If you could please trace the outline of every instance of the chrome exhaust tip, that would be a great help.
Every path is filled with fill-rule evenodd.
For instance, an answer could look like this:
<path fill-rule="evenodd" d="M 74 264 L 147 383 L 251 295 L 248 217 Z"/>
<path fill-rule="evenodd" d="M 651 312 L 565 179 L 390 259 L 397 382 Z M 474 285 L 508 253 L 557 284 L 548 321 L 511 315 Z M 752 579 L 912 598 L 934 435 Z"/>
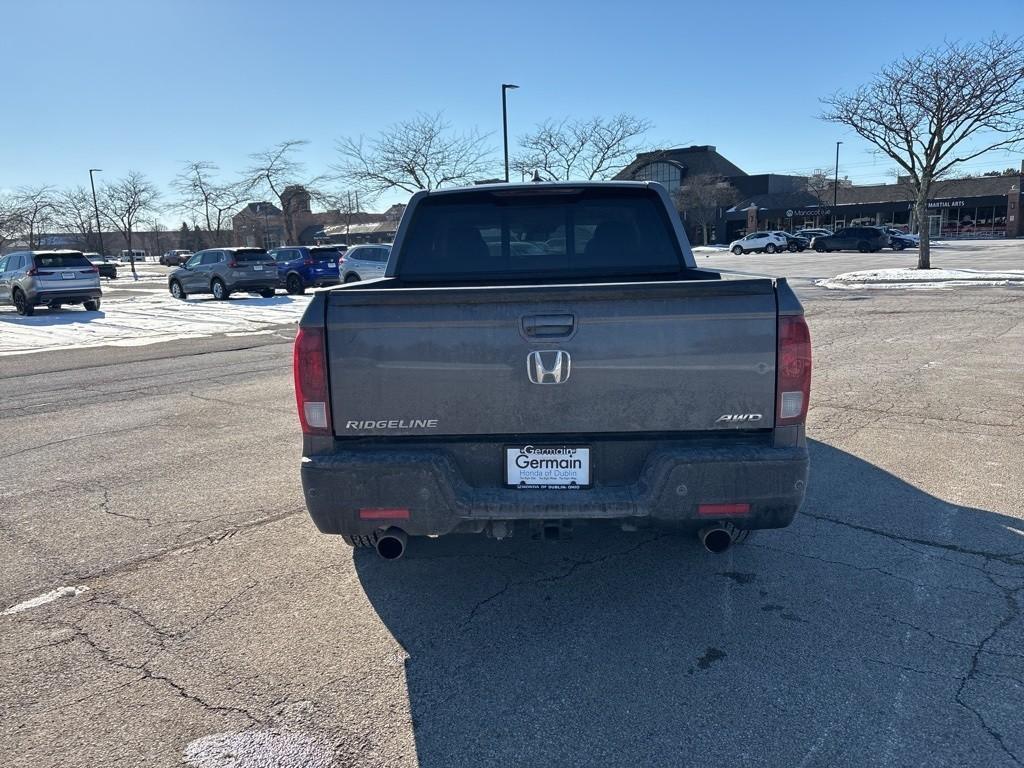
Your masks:
<path fill-rule="evenodd" d="M 378 555 L 385 560 L 395 560 L 399 559 L 404 555 L 407 545 L 407 534 L 399 528 L 393 527 L 384 531 L 378 538 L 375 545 Z"/>
<path fill-rule="evenodd" d="M 726 552 L 731 546 L 736 539 L 739 532 L 734 526 L 728 523 L 701 528 L 697 535 L 707 551 L 716 554 L 720 554 Z"/>

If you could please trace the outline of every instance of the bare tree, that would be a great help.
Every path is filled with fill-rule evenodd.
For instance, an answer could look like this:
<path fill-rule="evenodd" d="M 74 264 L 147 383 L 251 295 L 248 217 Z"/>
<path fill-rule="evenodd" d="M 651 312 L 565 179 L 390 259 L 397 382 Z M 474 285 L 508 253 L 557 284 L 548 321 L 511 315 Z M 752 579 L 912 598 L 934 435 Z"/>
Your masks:
<path fill-rule="evenodd" d="M 133 233 L 141 220 L 158 211 L 159 191 L 141 172 L 130 171 L 125 177 L 115 182 L 104 185 L 102 189 L 103 205 L 101 209 L 110 223 L 124 238 L 129 255 L 133 279 L 138 279 L 132 245 Z"/>
<path fill-rule="evenodd" d="M 87 250 L 96 250 L 96 222 L 94 216 L 94 208 L 91 195 L 82 185 L 74 188 L 62 190 L 56 195 L 54 203 L 55 209 L 55 224 L 61 230 L 76 236 L 79 246 Z"/>
<path fill-rule="evenodd" d="M 258 191 L 271 194 L 282 212 L 287 242 L 294 244 L 299 241 L 295 218 L 308 200 L 303 198 L 302 189 L 309 194 L 309 199 L 319 197 L 318 187 L 325 179 L 323 175 L 311 178 L 305 177 L 305 165 L 295 157 L 295 152 L 309 142 L 305 140 L 286 140 L 268 149 L 251 155 L 253 164 L 247 171 L 241 186 L 247 197 Z"/>
<path fill-rule="evenodd" d="M 687 220 L 701 228 L 703 244 L 707 246 L 709 226 L 717 219 L 720 208 L 735 202 L 739 196 L 738 191 L 721 176 L 712 174 L 700 174 L 686 179 L 677 191 L 677 201 Z"/>
<path fill-rule="evenodd" d="M 336 143 L 340 159 L 335 169 L 343 180 L 371 196 L 396 189 L 411 193 L 421 190 L 428 190 L 471 183 L 492 172 L 492 150 L 487 144 L 488 136 L 479 134 L 475 129 L 461 133 L 454 131 L 441 113 L 421 114 L 416 117 L 393 125 L 381 132 L 377 138 L 367 140 L 363 137 L 341 139 Z"/>
<path fill-rule="evenodd" d="M 834 175 L 827 170 L 816 169 L 805 179 L 804 190 L 815 198 L 819 211 L 826 208 L 832 208 L 836 198 L 836 181 Z M 838 185 L 839 189 L 852 186 L 852 182 L 846 177 L 838 179 Z"/>
<path fill-rule="evenodd" d="M 822 101 L 828 109 L 821 118 L 849 127 L 893 160 L 908 174 L 916 195 L 915 209 L 920 235 L 918 269 L 930 269 L 930 250 L 927 205 L 933 183 L 961 164 L 998 148 L 1011 146 L 1024 140 L 1024 40 L 995 36 L 984 41 L 970 44 L 950 43 L 902 58 L 882 69 L 869 83 L 848 94 L 839 92 Z"/>
<path fill-rule="evenodd" d="M 172 182 L 172 187 L 181 197 L 177 205 L 180 210 L 188 214 L 193 221 L 203 223 L 210 234 L 213 245 L 226 245 L 230 237 L 231 218 L 241 205 L 247 200 L 249 193 L 244 183 L 225 183 L 218 180 L 219 166 L 209 161 L 195 161 L 186 163 L 183 170 Z"/>
<path fill-rule="evenodd" d="M 640 149 L 639 138 L 651 129 L 652 125 L 649 121 L 622 112 L 610 118 L 595 117 L 584 120 L 576 119 L 548 120 L 536 126 L 535 130 L 520 139 L 521 153 L 515 158 L 514 167 L 524 173 L 538 172 L 542 177 L 552 180 L 584 179 L 589 180 L 609 178 L 631 161 Z"/>
<path fill-rule="evenodd" d="M 39 245 L 41 236 L 52 226 L 56 213 L 56 194 L 54 188 L 48 185 L 24 186 L 17 188 L 11 199 L 11 205 L 15 215 L 12 222 L 16 224 L 17 234 L 26 240 L 29 248 L 34 249 Z"/>
<path fill-rule="evenodd" d="M 0 195 L 0 254 L 7 243 L 14 239 L 20 234 L 22 227 L 21 210 L 13 195 Z"/>

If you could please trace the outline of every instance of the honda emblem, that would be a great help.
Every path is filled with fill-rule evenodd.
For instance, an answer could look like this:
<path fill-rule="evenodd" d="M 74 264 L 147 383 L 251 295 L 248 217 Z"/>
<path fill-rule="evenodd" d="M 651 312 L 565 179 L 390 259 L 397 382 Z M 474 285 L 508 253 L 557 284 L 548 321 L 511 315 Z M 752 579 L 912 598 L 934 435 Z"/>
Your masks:
<path fill-rule="evenodd" d="M 527 358 L 527 370 L 530 381 L 536 384 L 560 384 L 566 382 L 570 375 L 571 361 L 569 353 L 561 350 L 532 351 Z"/>

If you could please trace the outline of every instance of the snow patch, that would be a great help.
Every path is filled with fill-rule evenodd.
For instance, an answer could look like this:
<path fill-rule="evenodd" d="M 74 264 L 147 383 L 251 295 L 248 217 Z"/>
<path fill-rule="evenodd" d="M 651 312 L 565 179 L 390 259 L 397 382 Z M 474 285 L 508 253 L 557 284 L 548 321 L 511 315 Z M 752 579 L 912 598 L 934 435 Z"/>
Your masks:
<path fill-rule="evenodd" d="M 828 279 L 815 281 L 816 285 L 829 289 L 894 288 L 919 287 L 923 288 L 977 286 L 993 286 L 1024 285 L 1024 271 L 990 271 L 966 269 L 934 269 L 924 270 L 900 268 L 867 270 L 844 273 Z"/>
<path fill-rule="evenodd" d="M 2 611 L 1 615 L 10 615 L 41 606 L 49 603 L 64 597 L 72 597 L 89 590 L 89 587 L 82 585 L 77 586 L 63 586 L 12 606 Z"/>
<path fill-rule="evenodd" d="M 200 298 L 183 301 L 174 299 L 164 291 L 121 297 L 104 297 L 100 312 L 94 313 L 75 308 L 60 310 L 39 308 L 33 317 L 18 316 L 12 311 L 0 311 L 0 356 L 42 351 L 101 346 L 138 346 L 173 340 L 204 337 L 228 333 L 235 336 L 269 333 L 276 326 L 297 324 L 312 296 L 276 296 L 272 298 L 232 298 L 226 301 Z"/>
<path fill-rule="evenodd" d="M 241 732 L 212 734 L 189 742 L 184 751 L 183 760 L 196 768 L 331 768 L 334 764 L 334 751 L 330 743 L 321 737 L 297 732 L 280 732 L 268 730 L 249 730 Z"/>

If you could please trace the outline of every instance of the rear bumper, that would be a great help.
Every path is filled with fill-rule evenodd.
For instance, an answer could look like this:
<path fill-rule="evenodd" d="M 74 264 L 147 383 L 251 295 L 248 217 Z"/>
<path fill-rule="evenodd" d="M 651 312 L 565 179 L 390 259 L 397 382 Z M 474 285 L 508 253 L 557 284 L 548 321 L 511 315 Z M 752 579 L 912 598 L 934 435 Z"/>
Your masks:
<path fill-rule="evenodd" d="M 750 514 L 726 518 L 740 529 L 784 527 L 789 524 L 804 498 L 808 471 L 808 454 L 805 444 L 797 447 L 740 446 L 731 448 L 669 448 L 650 453 L 635 483 L 569 491 L 474 487 L 466 482 L 452 458 L 442 449 L 359 448 L 303 457 L 301 475 L 307 509 L 321 533 L 364 535 L 393 524 L 414 535 L 483 530 L 490 521 L 591 519 L 598 518 L 626 519 L 698 527 L 723 518 L 698 516 L 698 504 L 750 503 Z M 362 520 L 359 509 L 409 509 L 408 519 Z"/>
<path fill-rule="evenodd" d="M 273 289 L 277 287 L 277 280 L 276 275 L 272 275 L 265 278 L 250 278 L 235 281 L 228 286 L 229 291 L 235 292 L 242 291 L 252 291 L 256 292 L 268 289 Z"/>
<path fill-rule="evenodd" d="M 29 300 L 35 304 L 44 304 L 54 302 L 73 303 L 102 298 L 102 289 L 98 286 L 93 288 L 73 289 L 48 289 L 38 290 L 28 295 Z"/>

